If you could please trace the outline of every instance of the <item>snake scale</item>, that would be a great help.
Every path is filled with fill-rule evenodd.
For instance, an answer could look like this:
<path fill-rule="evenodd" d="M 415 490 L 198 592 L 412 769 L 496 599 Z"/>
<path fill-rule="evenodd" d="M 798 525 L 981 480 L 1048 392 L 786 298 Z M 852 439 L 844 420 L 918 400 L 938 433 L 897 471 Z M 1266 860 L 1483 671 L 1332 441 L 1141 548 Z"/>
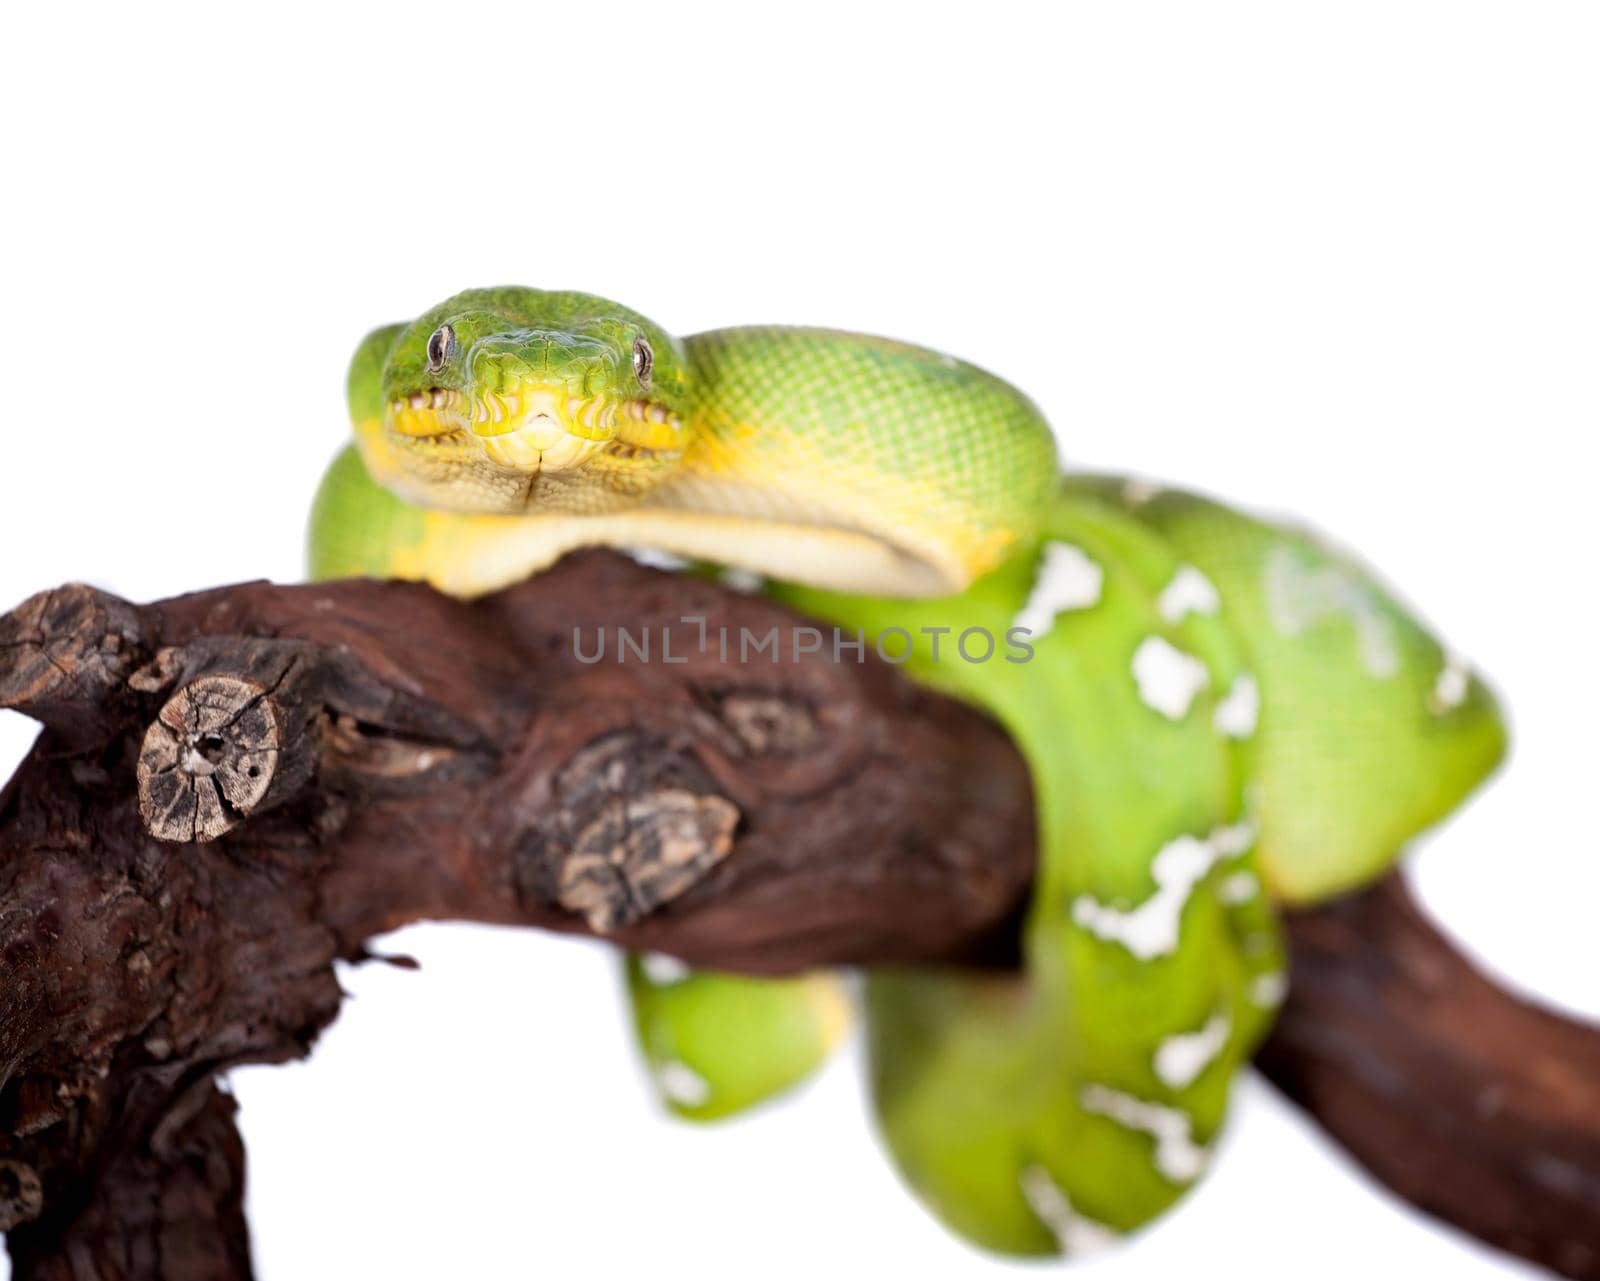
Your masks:
<path fill-rule="evenodd" d="M 759 326 L 677 338 L 629 308 L 587 294 L 501 287 L 462 293 L 409 322 L 374 330 L 356 350 L 348 386 L 356 442 L 334 462 L 316 499 L 310 532 L 313 576 L 400 576 L 468 597 L 520 580 L 578 546 L 646 547 L 761 575 L 773 597 L 874 641 L 918 680 L 983 707 L 1007 727 L 1028 760 L 1039 800 L 1040 866 L 1024 929 L 1021 977 L 933 971 L 871 973 L 862 989 L 873 1098 L 883 1135 L 908 1184 L 949 1227 L 986 1248 L 1018 1254 L 1081 1254 L 1147 1223 L 1200 1178 L 1225 1114 L 1231 1080 L 1267 1029 L 1289 981 L 1274 902 L 1311 903 L 1370 881 L 1422 830 L 1453 809 L 1500 762 L 1507 740 L 1493 696 L 1365 568 L 1311 534 L 1146 482 L 1062 473 L 1050 427 L 1023 393 L 971 364 L 903 343 L 829 330 Z M 853 1001 L 832 975 L 765 981 L 692 971 L 663 957 L 632 957 L 627 976 L 642 1048 L 664 1099 L 679 1114 L 705 1120 L 741 1110 L 808 1076 L 851 1024 Z M 1014 642 L 979 662 L 955 644 L 968 636 Z"/>

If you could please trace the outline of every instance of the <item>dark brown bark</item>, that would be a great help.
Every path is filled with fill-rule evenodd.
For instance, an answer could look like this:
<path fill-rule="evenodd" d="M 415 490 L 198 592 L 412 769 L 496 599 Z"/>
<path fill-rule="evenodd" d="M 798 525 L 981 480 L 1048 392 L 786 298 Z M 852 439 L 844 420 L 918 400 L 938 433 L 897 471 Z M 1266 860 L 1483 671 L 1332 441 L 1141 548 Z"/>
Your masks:
<path fill-rule="evenodd" d="M 1600 1278 L 1600 1032 L 1518 999 L 1480 974 L 1419 913 L 1396 875 L 1365 893 L 1290 918 L 1293 978 L 1290 998 L 1257 1062 L 1267 1076 L 1392 1189 L 1425 1210 L 1493 1245 L 1571 1277 Z"/>
<path fill-rule="evenodd" d="M 762 600 L 595 552 L 571 558 L 533 582 L 469 605 L 406 584 L 244 585 L 139 607 L 78 586 L 40 595 L 0 620 L 0 700 L 48 726 L 0 801 L 0 1211 L 18 1278 L 243 1278 L 249 1269 L 241 1199 L 243 1151 L 215 1074 L 233 1064 L 299 1058 L 340 1007 L 332 961 L 361 958 L 370 936 L 422 918 L 467 919 L 591 933 L 717 968 L 775 974 L 826 964 L 1009 961 L 1033 866 L 1032 797 L 1013 744 L 983 715 L 911 686 L 885 665 L 792 651 L 792 616 Z M 1474 975 L 1391 886 L 1296 920 L 1294 990 L 1263 1062 L 1272 1076 L 1375 1171 L 1414 1202 L 1501 1246 L 1578 1277 L 1600 1277 L 1600 1035 L 1531 1009 Z M 775 627 L 785 660 L 738 659 L 740 629 L 762 638 Z M 616 627 L 651 636 L 653 662 L 616 662 Z M 579 661 L 574 628 L 590 652 L 602 627 L 613 641 L 604 662 Z"/>

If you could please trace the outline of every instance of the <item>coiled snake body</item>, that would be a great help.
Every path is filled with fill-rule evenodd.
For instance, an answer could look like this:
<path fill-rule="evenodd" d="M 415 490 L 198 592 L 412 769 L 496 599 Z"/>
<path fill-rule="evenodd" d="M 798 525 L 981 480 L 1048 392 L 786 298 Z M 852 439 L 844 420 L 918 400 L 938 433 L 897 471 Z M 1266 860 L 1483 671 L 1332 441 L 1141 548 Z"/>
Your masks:
<path fill-rule="evenodd" d="M 871 975 L 865 999 L 875 1103 L 886 1139 L 909 1183 L 949 1226 L 987 1247 L 1015 1253 L 1081 1252 L 1150 1220 L 1196 1181 L 1224 1116 L 1230 1081 L 1266 1029 L 1288 981 L 1271 899 L 1312 902 L 1378 875 L 1414 835 L 1456 806 L 1500 760 L 1506 740 L 1493 697 L 1362 568 L 1306 533 L 1261 521 L 1196 496 L 1111 478 L 1061 475 L 1050 429 L 1026 396 L 986 372 L 921 348 L 853 334 L 792 328 L 723 329 L 680 341 L 634 311 L 589 295 L 508 288 L 461 293 L 412 322 L 369 334 L 351 364 L 350 403 L 357 441 L 329 470 L 312 516 L 313 574 L 412 577 L 467 596 L 514 582 L 580 545 L 645 546 L 756 572 L 781 599 L 893 650 L 917 679 L 982 705 L 1006 725 L 1031 763 L 1040 812 L 1040 867 L 1025 927 L 1022 979 L 925 972 Z M 628 963 L 639 1036 L 665 1098 L 681 1114 L 705 1119 L 738 1110 L 809 1074 L 847 1023 L 839 987 L 825 976 L 766 982 L 696 972 L 645 958 Z M 1027 661 L 970 661 L 952 645 L 960 634 L 1023 638 Z"/>

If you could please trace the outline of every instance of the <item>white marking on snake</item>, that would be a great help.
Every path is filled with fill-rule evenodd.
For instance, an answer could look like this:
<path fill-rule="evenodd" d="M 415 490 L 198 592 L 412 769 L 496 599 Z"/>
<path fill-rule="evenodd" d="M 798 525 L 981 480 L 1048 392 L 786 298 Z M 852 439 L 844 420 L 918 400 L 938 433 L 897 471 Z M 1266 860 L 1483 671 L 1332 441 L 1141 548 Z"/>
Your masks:
<path fill-rule="evenodd" d="M 1219 1011 L 1195 1032 L 1176 1034 L 1164 1040 L 1154 1053 L 1153 1066 L 1158 1077 L 1172 1089 L 1182 1089 L 1192 1084 L 1226 1047 L 1231 1031 L 1231 1021 L 1225 1012 Z"/>
<path fill-rule="evenodd" d="M 624 554 L 637 563 L 644 566 L 672 572 L 681 571 L 691 563 L 687 558 L 655 548 L 647 547 L 624 548 Z"/>
<path fill-rule="evenodd" d="M 1365 671 L 1376 678 L 1392 677 L 1398 670 L 1400 658 L 1391 622 L 1383 613 L 1371 588 L 1349 567 L 1335 563 L 1310 565 L 1294 547 L 1278 546 L 1269 553 L 1264 578 L 1265 601 L 1271 622 L 1281 635 L 1292 638 L 1326 618 L 1341 614 L 1347 616 L 1355 628 L 1359 655 Z"/>
<path fill-rule="evenodd" d="M 1236 677 L 1225 697 L 1216 704 L 1212 723 L 1219 733 L 1235 739 L 1247 739 L 1255 733 L 1259 718 L 1259 686 L 1252 675 L 1245 673 Z"/>
<path fill-rule="evenodd" d="M 1283 1002 L 1288 990 L 1288 978 L 1281 970 L 1258 975 L 1252 982 L 1249 989 L 1249 999 L 1258 1007 L 1270 1009 L 1275 1008 Z"/>
<path fill-rule="evenodd" d="M 1197 568 L 1184 563 L 1177 571 L 1171 581 L 1158 597 L 1157 605 L 1162 618 L 1170 624 L 1177 624 L 1190 613 L 1208 615 L 1215 615 L 1220 608 L 1220 598 L 1217 590 L 1210 580 Z"/>
<path fill-rule="evenodd" d="M 1194 699 L 1208 685 L 1209 677 L 1204 663 L 1178 649 L 1162 638 L 1153 636 L 1144 640 L 1135 652 L 1132 662 L 1132 672 L 1138 685 L 1140 698 L 1148 706 L 1172 720 L 1179 720 L 1187 713 Z"/>
<path fill-rule="evenodd" d="M 1028 1165 L 1019 1172 L 1019 1182 L 1024 1198 L 1037 1217 L 1055 1235 L 1063 1255 L 1081 1257 L 1108 1249 L 1116 1244 L 1120 1238 L 1114 1229 L 1077 1211 L 1065 1193 L 1041 1165 Z"/>
<path fill-rule="evenodd" d="M 647 952 L 641 956 L 641 968 L 647 980 L 656 986 L 670 986 L 681 982 L 689 978 L 692 972 L 691 967 L 678 958 L 656 952 Z"/>
<path fill-rule="evenodd" d="M 1165 844 L 1155 856 L 1151 869 L 1158 888 L 1138 906 L 1126 911 L 1101 903 L 1088 894 L 1077 897 L 1072 904 L 1073 921 L 1103 940 L 1119 942 L 1142 961 L 1173 952 L 1179 943 L 1183 910 L 1194 889 L 1219 859 L 1248 851 L 1255 838 L 1255 826 L 1247 821 L 1219 828 L 1204 839 L 1186 833 Z"/>
<path fill-rule="evenodd" d="M 1234 824 L 1218 827 L 1211 833 L 1208 839 L 1216 851 L 1218 858 L 1234 857 L 1246 853 L 1255 843 L 1259 832 L 1251 819 L 1244 819 Z"/>
<path fill-rule="evenodd" d="M 1131 477 L 1122 486 L 1122 498 L 1125 504 L 1131 507 L 1142 506 L 1157 497 L 1162 491 L 1162 487 L 1154 482 L 1143 478 Z"/>
<path fill-rule="evenodd" d="M 1469 691 L 1471 676 L 1470 666 L 1463 656 L 1453 651 L 1447 651 L 1444 663 L 1429 698 L 1429 710 L 1436 715 L 1442 715 L 1460 706 L 1465 700 Z"/>
<path fill-rule="evenodd" d="M 1260 889 L 1260 883 L 1255 874 L 1249 871 L 1239 871 L 1228 876 L 1221 881 L 1218 887 L 1218 897 L 1224 904 L 1232 906 L 1248 902 L 1256 896 Z"/>
<path fill-rule="evenodd" d="M 1064 542 L 1052 541 L 1045 544 L 1036 578 L 1027 600 L 1013 621 L 1013 627 L 1026 629 L 1035 640 L 1046 635 L 1053 627 L 1056 616 L 1064 611 L 1088 608 L 1099 601 L 1103 587 L 1104 571 L 1078 547 Z"/>
<path fill-rule="evenodd" d="M 730 566 L 722 569 L 719 575 L 719 580 L 731 589 L 742 594 L 757 594 L 764 588 L 766 580 L 762 575 L 741 567 Z"/>
<path fill-rule="evenodd" d="M 1192 1182 L 1203 1172 L 1207 1161 L 1206 1149 L 1193 1141 L 1191 1118 L 1181 1110 L 1152 1103 L 1102 1085 L 1091 1083 L 1080 1092 L 1080 1103 L 1087 1112 L 1105 1116 L 1128 1128 L 1151 1135 L 1155 1139 L 1154 1164 L 1162 1176 L 1176 1183 Z"/>
<path fill-rule="evenodd" d="M 669 1061 L 661 1064 L 656 1068 L 655 1079 L 663 1095 L 671 1101 L 686 1106 L 694 1107 L 702 1105 L 709 1100 L 711 1092 L 709 1083 L 689 1066 L 679 1061 Z"/>

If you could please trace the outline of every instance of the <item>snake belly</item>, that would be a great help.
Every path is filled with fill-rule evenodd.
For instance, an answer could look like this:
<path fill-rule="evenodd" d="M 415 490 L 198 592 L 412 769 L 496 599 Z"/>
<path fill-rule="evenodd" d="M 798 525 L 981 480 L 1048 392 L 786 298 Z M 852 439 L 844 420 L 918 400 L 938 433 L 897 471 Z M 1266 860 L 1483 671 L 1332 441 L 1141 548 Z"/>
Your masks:
<path fill-rule="evenodd" d="M 1491 696 L 1363 568 L 1309 536 L 1195 497 L 1108 478 L 1060 478 L 1047 430 L 1024 397 L 970 366 L 913 348 L 821 330 L 724 330 L 686 340 L 698 430 L 683 476 L 655 505 L 619 516 L 501 517 L 421 510 L 389 495 L 350 450 L 328 472 L 312 518 L 313 574 L 419 577 L 466 596 L 512 581 L 580 544 L 643 544 L 773 575 L 768 591 L 798 608 L 883 643 L 914 678 L 980 706 L 1004 724 L 1028 759 L 1038 794 L 1040 859 L 1018 978 L 920 972 L 872 974 L 864 995 L 874 1101 L 886 1141 L 908 1183 L 951 1229 L 1009 1254 L 1084 1253 L 1152 1219 L 1195 1183 L 1224 1119 L 1230 1081 L 1266 1029 L 1287 983 L 1272 898 L 1310 902 L 1377 876 L 1411 836 L 1453 808 L 1500 760 L 1505 736 Z M 661 1096 L 681 1115 L 708 1120 L 752 1105 L 808 1076 L 843 1034 L 847 1004 L 835 979 L 755 980 L 692 972 L 661 958 L 631 958 L 626 976 L 642 1047 Z M 1001 638 L 1021 627 L 1029 659 L 968 661 L 955 647 L 964 631 Z M 369 356 L 357 355 L 350 396 L 357 429 L 379 411 Z"/>

